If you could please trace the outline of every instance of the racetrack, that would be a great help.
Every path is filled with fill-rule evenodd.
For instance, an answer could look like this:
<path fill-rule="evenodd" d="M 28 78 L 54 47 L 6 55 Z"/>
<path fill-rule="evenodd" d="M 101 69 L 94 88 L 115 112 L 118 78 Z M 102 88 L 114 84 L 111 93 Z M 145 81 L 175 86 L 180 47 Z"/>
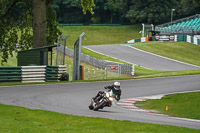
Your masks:
<path fill-rule="evenodd" d="M 128 110 L 121 108 L 117 106 L 113 106 L 110 108 L 105 108 L 99 111 L 92 111 L 88 109 L 91 97 L 95 96 L 99 90 L 103 90 L 104 86 L 112 84 L 112 81 L 106 82 L 99 82 L 77 83 L 54 84 L 38 85 L 12 86 L 8 87 L 0 87 L 0 103 L 4 104 L 21 106 L 33 109 L 40 109 L 52 111 L 69 114 L 76 115 L 94 117 L 100 117 L 113 119 L 120 120 L 128 120 L 132 121 L 152 123 L 157 124 L 163 124 L 179 126 L 191 128 L 200 129 L 200 121 L 191 120 L 185 119 L 181 119 L 167 116 L 142 112 Z M 122 95 L 122 99 L 127 98 L 147 96 L 161 94 L 178 92 L 185 91 L 191 91 L 200 90 L 200 75 L 193 75 L 191 76 L 180 76 L 160 78 L 145 79 L 129 80 L 125 80 L 121 81 Z"/>
<path fill-rule="evenodd" d="M 200 69 L 200 66 L 197 66 L 185 63 L 171 59 L 153 54 L 148 52 L 146 52 L 130 46 L 122 44 L 123 45 L 117 44 L 119 45 L 97 45 L 85 46 L 85 48 L 87 48 L 96 52 L 116 58 L 123 61 L 128 62 L 132 64 L 140 65 L 140 66 L 154 70 L 168 71 L 185 70 L 189 70 Z"/>

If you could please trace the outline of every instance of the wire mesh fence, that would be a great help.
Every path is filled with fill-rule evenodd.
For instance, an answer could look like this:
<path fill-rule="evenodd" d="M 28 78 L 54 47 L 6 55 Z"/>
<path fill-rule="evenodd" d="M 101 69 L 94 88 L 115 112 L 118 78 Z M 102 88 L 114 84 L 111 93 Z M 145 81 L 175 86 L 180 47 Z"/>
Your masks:
<path fill-rule="evenodd" d="M 103 60 L 95 58 L 85 54 L 81 53 L 81 61 L 93 66 L 97 67 L 101 69 L 104 69 L 109 66 L 121 66 L 118 68 L 122 69 L 120 70 L 122 75 L 123 74 L 133 75 L 134 69 L 133 71 L 133 66 L 128 64 L 117 63 L 115 62 Z M 74 54 L 73 50 L 66 48 L 65 51 L 65 55 L 72 57 L 73 57 L 73 53 Z M 62 51 L 63 51 L 64 47 L 63 49 L 59 49 Z M 63 47 L 62 45 L 61 47 Z"/>
<path fill-rule="evenodd" d="M 84 63 L 84 80 L 94 80 L 107 79 L 112 78 L 119 77 L 122 75 L 127 75 L 129 76 L 134 75 L 134 65 L 124 64 L 108 61 L 95 58 L 85 54 L 81 53 L 81 62 Z M 73 59 L 73 57 L 74 51 L 70 49 L 66 48 L 65 47 L 65 52 L 63 52 L 64 50 L 64 46 L 61 45 L 59 49 L 61 53 L 62 52 L 65 53 L 66 56 L 71 57 L 72 61 Z M 70 76 L 72 74 L 73 66 L 71 62 L 70 65 L 67 65 L 66 63 L 67 68 L 67 72 L 69 73 Z M 89 67 L 89 66 L 93 66 L 94 67 Z"/>

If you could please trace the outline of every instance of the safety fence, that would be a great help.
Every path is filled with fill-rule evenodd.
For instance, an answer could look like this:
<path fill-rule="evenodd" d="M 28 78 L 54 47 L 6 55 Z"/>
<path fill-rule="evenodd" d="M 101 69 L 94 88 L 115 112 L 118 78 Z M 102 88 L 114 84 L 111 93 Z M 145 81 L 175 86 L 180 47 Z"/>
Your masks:
<path fill-rule="evenodd" d="M 46 81 L 55 81 L 53 82 L 57 81 L 60 81 L 60 79 L 62 75 L 62 74 L 66 72 L 66 66 L 64 65 L 61 65 L 57 66 L 47 66 L 46 69 Z M 67 78 L 69 79 L 68 76 Z"/>
<path fill-rule="evenodd" d="M 24 83 L 33 82 L 45 82 L 45 76 L 46 70 L 46 66 L 21 66 L 21 73 L 22 81 L 20 81 Z"/>
<path fill-rule="evenodd" d="M 0 82 L 11 82 L 15 81 L 18 82 L 22 81 L 21 71 L 22 73 L 21 67 L 0 67 Z"/>
<path fill-rule="evenodd" d="M 196 35 L 192 36 L 188 35 L 164 35 L 160 36 L 152 37 L 153 38 L 152 41 L 168 41 L 183 42 L 187 42 L 198 45 L 200 46 L 200 35 Z M 128 43 L 143 42 L 147 42 L 148 40 L 147 38 L 146 40 L 143 38 L 139 39 L 135 39 L 134 41 L 134 39 L 127 42 Z"/>
<path fill-rule="evenodd" d="M 200 46 L 200 36 L 193 36 L 187 35 L 186 40 L 187 42 L 195 44 Z"/>
<path fill-rule="evenodd" d="M 120 66 L 115 68 L 117 69 L 120 69 L 120 74 L 134 75 L 134 66 L 129 64 L 126 64 L 118 63 L 110 61 L 98 59 L 85 54 L 81 53 L 81 61 L 92 66 L 94 66 L 100 69 L 101 69 L 105 70 L 107 68 L 109 67 L 107 66 Z M 70 56 L 68 57 L 73 57 L 74 53 L 73 50 L 66 48 L 65 51 L 65 55 Z M 108 72 L 110 70 L 108 69 L 107 69 Z M 62 49 L 61 52 L 63 51 Z"/>
<path fill-rule="evenodd" d="M 55 81 L 59 81 L 60 77 L 62 73 L 66 72 L 66 66 L 20 66 L 16 67 L 0 67 L 0 82 L 21 82 L 25 83 L 36 82 Z"/>

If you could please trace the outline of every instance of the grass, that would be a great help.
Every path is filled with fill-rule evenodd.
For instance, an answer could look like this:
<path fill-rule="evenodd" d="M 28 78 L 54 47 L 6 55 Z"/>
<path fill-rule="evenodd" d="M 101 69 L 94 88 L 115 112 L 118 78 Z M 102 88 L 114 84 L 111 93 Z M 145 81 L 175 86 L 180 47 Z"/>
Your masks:
<path fill-rule="evenodd" d="M 199 133 L 200 131 L 200 130 L 171 126 L 165 125 L 161 125 L 142 123 L 126 121 L 113 120 L 101 118 L 95 118 L 75 116 L 65 114 L 61 114 L 54 112 L 39 110 L 33 110 L 20 107 L 5 105 L 0 104 L 0 132 L 4 133 L 7 132 L 37 132 L 44 133 L 48 132 L 71 133 L 86 133 L 84 132 L 91 133 L 98 133 L 102 132 L 115 133 L 120 132 L 118 133 L 125 132 L 123 133 L 142 132 L 166 132 L 195 133 Z"/>
<path fill-rule="evenodd" d="M 139 33 L 142 27 L 141 24 L 136 24 L 138 25 L 122 26 L 65 26 L 61 28 L 61 30 L 63 33 L 63 35 L 70 35 L 70 36 L 67 40 L 67 47 L 73 49 L 73 46 L 75 42 L 83 31 L 85 34 L 83 38 L 82 43 L 83 46 L 90 45 L 112 44 L 119 44 L 124 43 L 134 38 L 140 38 L 141 36 Z"/>
<path fill-rule="evenodd" d="M 173 59 L 184 62 L 195 65 L 200 66 L 200 46 L 199 46 L 192 44 L 184 42 L 151 42 L 147 43 L 143 43 L 145 44 L 143 45 L 142 46 L 140 42 L 139 45 L 134 45 L 134 47 L 135 47 L 142 50 L 150 52 L 156 54 Z"/>
<path fill-rule="evenodd" d="M 172 116 L 187 118 L 196 119 L 200 120 L 200 112 L 199 114 L 200 108 L 200 92 L 189 92 L 191 93 L 177 94 L 176 94 L 165 96 L 161 99 L 157 99 L 144 101 L 140 102 L 136 102 L 135 105 L 141 108 L 145 109 L 156 110 L 160 113 L 165 114 Z M 168 106 L 168 111 L 166 111 L 166 106 Z"/>
<path fill-rule="evenodd" d="M 129 63 L 122 61 L 118 59 L 115 59 L 111 57 L 97 53 L 90 50 L 86 48 L 83 48 L 82 46 L 82 53 L 89 55 L 98 59 L 111 61 L 120 63 L 125 64 L 129 64 Z"/>
<path fill-rule="evenodd" d="M 3 63 L 3 66 L 17 66 L 17 58 L 15 53 L 13 57 L 9 56 L 8 61 L 5 63 Z M 0 66 L 2 66 L 1 62 L 2 62 L 0 58 Z"/>
<path fill-rule="evenodd" d="M 187 75 L 191 75 L 200 74 L 200 70 L 189 70 L 173 71 L 166 71 L 152 70 L 144 68 L 139 66 L 135 66 L 135 76 L 138 78 L 148 78 L 161 77 L 176 76 Z"/>

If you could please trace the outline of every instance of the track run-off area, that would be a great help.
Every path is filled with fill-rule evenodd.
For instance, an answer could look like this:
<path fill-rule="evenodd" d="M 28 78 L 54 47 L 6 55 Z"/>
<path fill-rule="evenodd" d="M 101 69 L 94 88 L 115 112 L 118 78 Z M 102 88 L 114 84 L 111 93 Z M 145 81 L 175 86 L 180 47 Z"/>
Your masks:
<path fill-rule="evenodd" d="M 166 115 L 162 115 L 154 113 L 151 113 L 123 108 L 116 103 L 114 106 L 97 111 L 92 111 L 88 109 L 91 97 L 95 96 L 99 90 L 103 90 L 104 86 L 109 85 L 113 83 L 113 81 L 102 81 L 103 82 L 68 83 L 37 85 L 10 86 L 0 87 L 0 103 L 3 104 L 20 106 L 25 107 L 32 109 L 39 109 L 52 111 L 80 116 L 97 117 L 107 118 L 117 120 L 127 120 L 135 122 L 143 122 L 157 124 L 172 125 L 191 128 L 200 129 L 200 121 L 196 120 L 180 118 L 171 117 Z M 124 99 L 129 99 L 137 97 L 143 97 L 156 95 L 188 91 L 196 91 L 200 90 L 200 75 L 192 75 L 190 76 L 180 76 L 157 78 L 146 79 L 124 80 L 120 81 L 121 83 L 122 95 L 122 103 Z"/>

